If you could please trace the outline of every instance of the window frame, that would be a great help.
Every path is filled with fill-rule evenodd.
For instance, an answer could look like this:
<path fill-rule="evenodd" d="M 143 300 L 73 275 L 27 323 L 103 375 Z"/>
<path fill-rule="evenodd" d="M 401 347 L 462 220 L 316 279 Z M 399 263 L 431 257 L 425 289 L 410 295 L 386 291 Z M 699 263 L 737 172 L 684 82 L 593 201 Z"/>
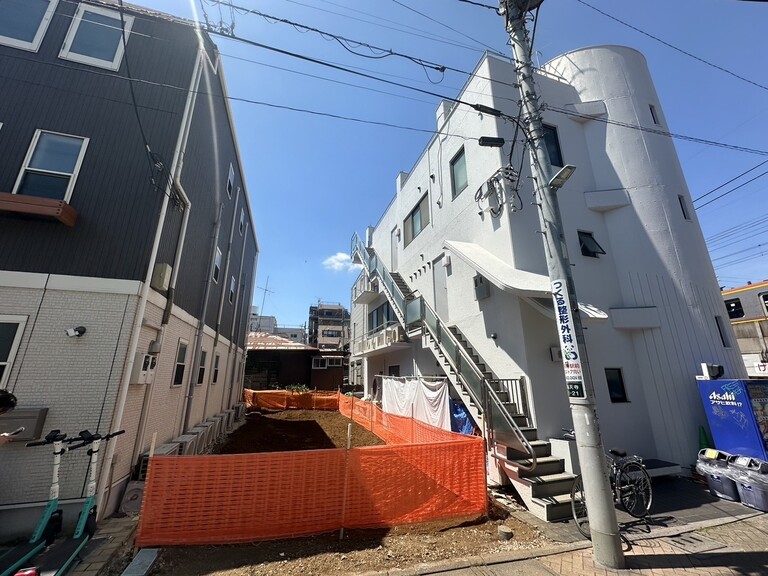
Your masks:
<path fill-rule="evenodd" d="M 329 368 L 332 367 L 343 367 L 343 359 L 339 357 L 334 357 L 336 358 L 327 358 L 327 365 Z"/>
<path fill-rule="evenodd" d="M 222 255 L 222 251 L 217 245 L 216 250 L 216 254 L 214 260 L 214 267 L 212 273 L 212 278 L 213 282 L 217 284 L 220 276 L 221 271 Z"/>
<path fill-rule="evenodd" d="M 80 3 L 70 25 L 58 58 L 92 66 L 116 71 L 120 68 L 124 54 L 124 49 L 130 37 L 134 17 L 123 12 L 123 22 L 121 22 L 120 12 L 90 4 Z M 88 11 L 116 19 L 122 30 L 122 35 L 116 49 L 114 58 L 110 61 L 84 55 L 71 51 L 71 46 L 75 39 L 84 15 Z"/>
<path fill-rule="evenodd" d="M 408 246 L 431 222 L 429 211 L 429 194 L 428 192 L 419 199 L 416 205 L 409 213 L 403 221 L 404 239 L 404 247 Z M 419 229 L 417 232 L 414 227 L 414 215 L 418 213 Z"/>
<path fill-rule="evenodd" d="M 449 166 L 451 179 L 451 184 L 452 200 L 458 197 L 468 186 L 468 175 L 466 157 L 466 152 L 464 146 L 462 146 L 449 162 Z M 465 181 L 466 179 L 465 185 L 460 190 L 456 190 L 455 166 L 460 159 L 463 159 L 464 165 Z"/>
<path fill-rule="evenodd" d="M 317 356 L 312 358 L 312 370 L 327 369 L 327 358 Z"/>
<path fill-rule="evenodd" d="M 14 48 L 30 51 L 35 53 L 39 50 L 53 16 L 59 0 L 48 0 L 48 6 L 39 24 L 34 37 L 30 42 L 7 36 L 0 35 L 0 44 Z"/>
<path fill-rule="evenodd" d="M 234 276 L 231 276 L 231 279 L 229 292 L 229 296 L 228 300 L 231 305 L 234 301 L 235 291 L 236 285 L 236 281 Z"/>
<path fill-rule="evenodd" d="M 173 375 L 171 382 L 171 387 L 179 387 L 183 385 L 184 381 L 184 375 L 186 370 L 187 358 L 187 353 L 189 349 L 189 343 L 186 339 L 179 338 L 177 345 L 177 349 L 174 361 L 175 361 Z M 184 357 L 182 362 L 179 362 L 179 354 L 182 346 L 184 346 Z M 181 371 L 179 374 L 179 368 L 181 365 Z M 180 379 L 180 382 L 175 382 Z"/>
<path fill-rule="evenodd" d="M 605 367 L 604 370 L 605 377 L 611 403 L 629 403 L 630 401 L 627 394 L 625 381 L 622 368 L 618 367 Z M 609 377 L 609 371 L 613 371 L 618 374 L 618 382 L 621 386 L 621 393 L 619 396 L 611 385 L 611 380 Z"/>
<path fill-rule="evenodd" d="M 742 318 L 746 315 L 742 305 L 740 297 L 735 297 L 724 300 L 724 304 L 729 318 L 730 320 Z M 728 305 L 731 303 L 735 303 L 738 305 L 733 307 L 733 309 Z"/>
<path fill-rule="evenodd" d="M 233 198 L 232 197 L 232 193 L 234 186 L 234 181 L 235 175 L 234 168 L 232 163 L 230 163 L 226 185 L 226 191 L 229 199 Z"/>
<path fill-rule="evenodd" d="M 683 194 L 679 194 L 678 199 L 683 216 L 684 220 L 688 221 L 692 220 L 686 199 Z"/>
<path fill-rule="evenodd" d="M 27 322 L 29 317 L 25 315 L 0 315 L 0 323 L 7 324 L 17 324 L 16 331 L 7 355 L 6 360 L 0 359 L 0 366 L 4 366 L 0 379 L 0 389 L 6 389 L 15 358 L 18 352 Z"/>
<path fill-rule="evenodd" d="M 661 125 L 654 104 L 649 104 L 649 108 L 652 120 L 655 125 Z"/>
<path fill-rule="evenodd" d="M 581 230 L 577 230 L 580 250 L 583 256 L 593 258 L 599 258 L 599 255 L 606 255 L 605 251 L 595 238 L 592 232 Z M 594 243 L 594 248 L 587 246 L 582 237 L 582 236 L 593 243 Z M 593 249 L 597 247 L 597 250 Z"/>
<path fill-rule="evenodd" d="M 211 384 L 217 384 L 220 367 L 220 362 L 221 354 L 217 352 L 214 356 L 212 371 L 212 377 Z"/>
<path fill-rule="evenodd" d="M 242 237 L 244 231 L 245 225 L 245 213 L 244 208 L 241 208 L 241 212 L 239 226 L 239 232 Z"/>
<path fill-rule="evenodd" d="M 198 373 L 196 383 L 195 385 L 198 386 L 204 384 L 205 380 L 205 375 L 207 360 L 207 352 L 205 349 L 201 349 L 200 358 L 198 369 Z"/>
<path fill-rule="evenodd" d="M 25 175 L 28 170 L 35 173 L 42 174 L 49 174 L 59 176 L 67 175 L 66 173 L 49 170 L 45 170 L 30 168 L 30 163 L 42 135 L 47 134 L 72 138 L 76 138 L 82 140 L 80 151 L 72 172 L 69 176 L 69 183 L 62 199 L 65 203 L 69 204 L 81 169 L 90 138 L 82 136 L 51 131 L 38 128 L 36 129 L 21 168 L 18 175 L 12 191 L 13 194 L 18 194 Z"/>
<path fill-rule="evenodd" d="M 716 326 L 717 326 L 721 341 L 724 348 L 731 348 L 731 343 L 729 338 L 725 330 L 726 330 L 724 322 L 722 316 L 718 315 L 714 315 Z"/>
<path fill-rule="evenodd" d="M 559 133 L 556 126 L 546 124 L 542 124 L 543 129 L 542 140 L 545 145 L 550 160 L 550 164 L 555 167 L 561 168 L 566 165 L 563 157 L 562 148 L 559 139 Z M 553 144 L 558 157 L 559 163 L 552 158 L 552 152 L 550 144 Z M 551 142 L 547 140 L 548 133 L 552 135 L 554 139 Z"/>

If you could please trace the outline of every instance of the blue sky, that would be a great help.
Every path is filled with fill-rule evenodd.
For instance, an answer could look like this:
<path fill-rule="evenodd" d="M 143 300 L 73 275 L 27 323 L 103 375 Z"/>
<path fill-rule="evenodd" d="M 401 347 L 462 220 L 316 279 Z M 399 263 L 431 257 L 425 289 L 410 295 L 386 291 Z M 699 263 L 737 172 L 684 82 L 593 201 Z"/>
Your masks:
<path fill-rule="evenodd" d="M 254 302 L 283 326 L 307 323 L 308 308 L 319 300 L 349 305 L 351 285 L 357 274 L 348 264 L 350 235 L 376 223 L 394 196 L 397 173 L 410 170 L 430 137 L 430 133 L 357 123 L 233 100 L 232 105 L 261 251 Z M 768 26 L 768 4 L 733 0 L 648 0 L 641 2 L 585 0 L 593 6 L 726 71 L 720 70 L 671 48 L 592 9 L 579 0 L 546 0 L 541 6 L 535 41 L 536 58 L 542 63 L 566 51 L 592 45 L 619 44 L 639 49 L 647 58 L 671 132 L 761 150 L 768 150 L 768 87 L 768 81 L 763 35 Z M 509 55 L 502 19 L 492 11 L 456 0 L 233 0 L 236 5 L 461 70 L 471 71 L 487 47 Z M 432 131 L 439 98 L 393 86 L 216 36 L 231 97 Z M 764 208 L 768 177 L 761 177 L 697 210 L 721 284 L 730 287 L 768 278 L 768 206 Z M 454 97 L 466 80 L 466 75 L 448 71 L 442 76 L 403 58 L 368 58 L 351 53 L 335 41 L 257 16 L 234 13 L 235 34 L 240 37 L 430 91 Z M 760 155 L 675 140 L 692 198 L 696 199 L 768 158 Z M 139 4 L 183 17 L 202 16 L 200 0 L 134 0 Z M 768 170 L 768 163 L 695 203 L 697 207 Z M 210 20 L 232 22 L 230 10 L 202 0 Z M 375 56 L 361 47 L 355 52 Z"/>

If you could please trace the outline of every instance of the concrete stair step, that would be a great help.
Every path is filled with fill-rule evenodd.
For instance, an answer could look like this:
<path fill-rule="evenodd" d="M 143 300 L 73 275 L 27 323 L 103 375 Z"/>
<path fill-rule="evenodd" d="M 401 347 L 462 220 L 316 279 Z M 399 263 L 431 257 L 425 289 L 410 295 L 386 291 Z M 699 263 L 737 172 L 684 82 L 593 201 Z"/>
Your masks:
<path fill-rule="evenodd" d="M 565 495 L 553 496 L 532 499 L 532 504 L 529 511 L 538 517 L 549 522 L 572 518 L 571 499 L 569 494 Z"/>
<path fill-rule="evenodd" d="M 529 443 L 534 450 L 537 458 L 551 456 L 551 445 L 548 441 L 542 440 L 529 440 Z M 498 452 L 511 460 L 525 458 L 527 454 L 520 452 L 513 447 L 500 444 L 497 440 Z"/>
<path fill-rule="evenodd" d="M 546 456 L 541 458 L 537 458 L 536 467 L 531 471 L 518 470 L 518 476 L 522 478 L 529 478 L 535 476 L 543 476 L 553 474 L 558 474 L 564 472 L 564 463 L 562 459 L 550 456 Z M 523 466 L 528 466 L 533 463 L 530 459 L 513 460 Z"/>
<path fill-rule="evenodd" d="M 570 496 L 571 489 L 576 476 L 567 472 L 562 473 L 531 477 L 523 479 L 531 483 L 531 494 L 533 498 L 541 498 L 566 495 Z"/>

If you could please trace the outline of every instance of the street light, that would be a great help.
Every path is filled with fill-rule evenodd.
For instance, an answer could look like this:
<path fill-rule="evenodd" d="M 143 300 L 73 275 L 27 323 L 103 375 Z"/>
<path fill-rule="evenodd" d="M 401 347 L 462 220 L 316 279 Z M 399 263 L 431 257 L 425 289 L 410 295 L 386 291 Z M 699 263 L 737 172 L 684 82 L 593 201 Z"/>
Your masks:
<path fill-rule="evenodd" d="M 502 147 L 505 143 L 505 139 L 500 137 L 481 136 L 478 140 L 479 146 L 486 147 Z"/>
<path fill-rule="evenodd" d="M 549 185 L 553 190 L 557 190 L 563 187 L 564 185 L 576 170 L 575 166 L 568 164 L 561 168 L 550 181 Z"/>

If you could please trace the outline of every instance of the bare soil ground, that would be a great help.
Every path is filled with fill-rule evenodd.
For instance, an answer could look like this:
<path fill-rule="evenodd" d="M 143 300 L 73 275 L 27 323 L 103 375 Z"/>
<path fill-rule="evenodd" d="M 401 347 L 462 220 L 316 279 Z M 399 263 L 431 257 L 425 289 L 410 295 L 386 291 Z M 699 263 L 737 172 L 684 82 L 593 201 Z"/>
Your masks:
<path fill-rule="evenodd" d="M 472 521 L 447 521 L 377 530 L 346 530 L 341 541 L 338 532 L 310 537 L 259 542 L 246 545 L 164 548 L 150 576 L 184 575 L 243 576 L 287 575 L 294 576 L 347 575 L 370 571 L 406 567 L 425 562 L 462 558 L 473 555 L 539 547 L 548 543 L 536 529 L 513 518 L 507 518 L 504 512 L 494 508 L 494 518 L 478 518 Z M 262 415 L 254 414 L 216 450 L 224 454 L 345 447 L 348 426 L 351 421 L 335 411 L 288 411 Z M 379 438 L 353 423 L 352 445 L 356 447 L 384 444 Z M 502 523 L 512 529 L 513 538 L 505 543 L 498 539 L 498 528 Z"/>

